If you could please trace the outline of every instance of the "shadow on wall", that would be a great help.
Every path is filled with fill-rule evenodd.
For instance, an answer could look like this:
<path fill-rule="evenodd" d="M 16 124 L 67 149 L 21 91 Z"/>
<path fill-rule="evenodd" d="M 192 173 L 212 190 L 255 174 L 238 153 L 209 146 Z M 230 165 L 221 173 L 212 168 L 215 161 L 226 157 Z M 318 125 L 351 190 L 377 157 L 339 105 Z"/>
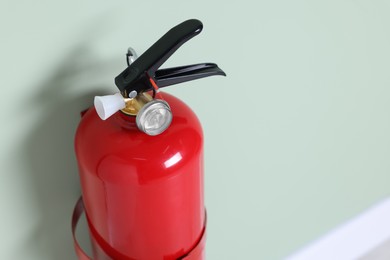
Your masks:
<path fill-rule="evenodd" d="M 34 256 L 33 258 L 45 260 L 67 260 L 76 258 L 72 242 L 70 221 L 74 205 L 81 194 L 77 166 L 74 151 L 74 135 L 80 119 L 80 112 L 92 105 L 94 95 L 102 95 L 102 87 L 88 81 L 88 77 L 96 77 L 96 75 L 106 75 L 109 62 L 97 61 L 87 49 L 80 48 L 75 50 L 63 61 L 52 76 L 42 85 L 36 87 L 38 91 L 37 95 L 33 101 L 39 109 L 41 115 L 36 127 L 29 135 L 24 145 L 27 159 L 31 173 L 31 184 L 36 197 L 36 203 L 40 219 L 36 229 L 26 241 Z M 94 92 L 71 96 L 72 91 L 78 93 L 87 86 Z M 87 234 L 83 234 L 81 238 L 85 245 L 87 238 Z"/>

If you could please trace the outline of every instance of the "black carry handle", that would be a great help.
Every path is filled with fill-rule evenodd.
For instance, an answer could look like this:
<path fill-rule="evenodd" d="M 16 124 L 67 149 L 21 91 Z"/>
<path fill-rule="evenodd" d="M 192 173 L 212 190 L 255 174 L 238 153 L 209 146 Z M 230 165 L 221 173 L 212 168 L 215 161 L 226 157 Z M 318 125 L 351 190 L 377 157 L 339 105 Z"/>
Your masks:
<path fill-rule="evenodd" d="M 203 27 L 202 23 L 198 20 L 192 19 L 184 22 L 172 28 L 120 74 L 115 79 L 115 83 L 121 92 L 125 92 L 129 93 L 134 90 L 138 92 L 145 91 L 152 89 L 148 78 L 153 78 L 159 87 L 163 87 L 187 81 L 214 75 L 226 75 L 216 64 L 211 63 L 207 63 L 157 70 L 177 49 L 187 41 L 201 32 Z"/>
<path fill-rule="evenodd" d="M 171 68 L 157 70 L 154 78 L 158 86 L 159 87 L 163 87 L 172 85 L 188 81 L 206 77 L 216 75 L 220 75 L 227 76 L 216 64 L 212 63 L 202 63 L 200 64 L 190 65 Z"/>

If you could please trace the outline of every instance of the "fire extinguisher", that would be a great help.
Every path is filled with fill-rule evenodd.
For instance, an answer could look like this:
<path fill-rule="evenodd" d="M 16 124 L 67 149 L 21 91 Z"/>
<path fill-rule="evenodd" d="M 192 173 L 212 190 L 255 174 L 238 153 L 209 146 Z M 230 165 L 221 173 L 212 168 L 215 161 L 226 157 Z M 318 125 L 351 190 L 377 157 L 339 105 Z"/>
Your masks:
<path fill-rule="evenodd" d="M 226 74 L 214 63 L 206 63 L 162 69 L 160 67 L 182 44 L 201 32 L 203 26 L 200 21 L 194 19 L 185 21 L 171 29 L 138 58 L 130 47 L 127 55 L 128 67 L 114 79 L 120 93 L 95 98 L 94 106 L 84 113 L 76 133 L 75 148 L 82 190 L 82 197 L 76 205 L 73 217 L 73 232 L 76 227 L 78 219 L 84 210 L 92 243 L 93 259 L 103 260 L 110 259 L 126 260 L 135 259 L 178 259 L 197 260 L 204 259 L 206 224 L 203 189 L 203 135 L 200 123 L 193 111 L 184 103 L 174 96 L 161 92 L 159 88 L 209 76 Z M 90 259 L 82 250 L 75 239 L 75 247 L 79 259 Z"/>

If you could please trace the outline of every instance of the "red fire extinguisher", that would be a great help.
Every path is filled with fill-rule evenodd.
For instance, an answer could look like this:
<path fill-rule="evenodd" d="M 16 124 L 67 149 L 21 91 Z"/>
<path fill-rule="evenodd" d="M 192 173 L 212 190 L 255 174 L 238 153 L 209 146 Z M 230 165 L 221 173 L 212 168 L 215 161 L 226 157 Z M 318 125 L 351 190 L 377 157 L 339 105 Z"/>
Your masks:
<path fill-rule="evenodd" d="M 170 30 L 138 58 L 130 48 L 128 54 L 128 67 L 114 79 L 120 93 L 95 98 L 95 107 L 85 112 L 77 130 L 75 141 L 75 147 L 82 190 L 82 197 L 76 206 L 73 217 L 73 231 L 76 227 L 77 221 L 84 208 L 93 248 L 93 259 L 103 260 L 110 259 L 126 260 L 135 259 L 178 259 L 197 260 L 204 259 L 206 220 L 203 192 L 203 134 L 199 120 L 190 108 L 176 97 L 159 91 L 163 87 L 209 76 L 226 74 L 214 63 L 206 63 L 163 69 L 158 69 L 182 44 L 202 31 L 202 23 L 197 20 L 187 20 Z M 75 239 L 75 246 L 79 259 L 89 259 L 82 250 Z"/>

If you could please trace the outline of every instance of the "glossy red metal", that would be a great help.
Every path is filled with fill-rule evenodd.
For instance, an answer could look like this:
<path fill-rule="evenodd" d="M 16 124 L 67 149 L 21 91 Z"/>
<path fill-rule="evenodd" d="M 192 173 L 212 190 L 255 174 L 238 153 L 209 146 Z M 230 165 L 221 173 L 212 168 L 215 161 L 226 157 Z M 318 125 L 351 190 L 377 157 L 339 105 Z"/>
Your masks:
<path fill-rule="evenodd" d="M 89 109 L 82 118 L 76 133 L 75 146 L 86 214 L 94 250 L 94 259 L 186 259 L 197 260 L 204 259 L 205 231 L 205 216 L 203 192 L 203 135 L 200 123 L 193 111 L 183 102 L 171 95 L 162 92 L 163 97 L 169 104 L 173 114 L 171 126 L 159 136 L 149 136 L 137 129 L 134 118 L 119 112 L 104 122 L 99 118 L 94 108 Z"/>

